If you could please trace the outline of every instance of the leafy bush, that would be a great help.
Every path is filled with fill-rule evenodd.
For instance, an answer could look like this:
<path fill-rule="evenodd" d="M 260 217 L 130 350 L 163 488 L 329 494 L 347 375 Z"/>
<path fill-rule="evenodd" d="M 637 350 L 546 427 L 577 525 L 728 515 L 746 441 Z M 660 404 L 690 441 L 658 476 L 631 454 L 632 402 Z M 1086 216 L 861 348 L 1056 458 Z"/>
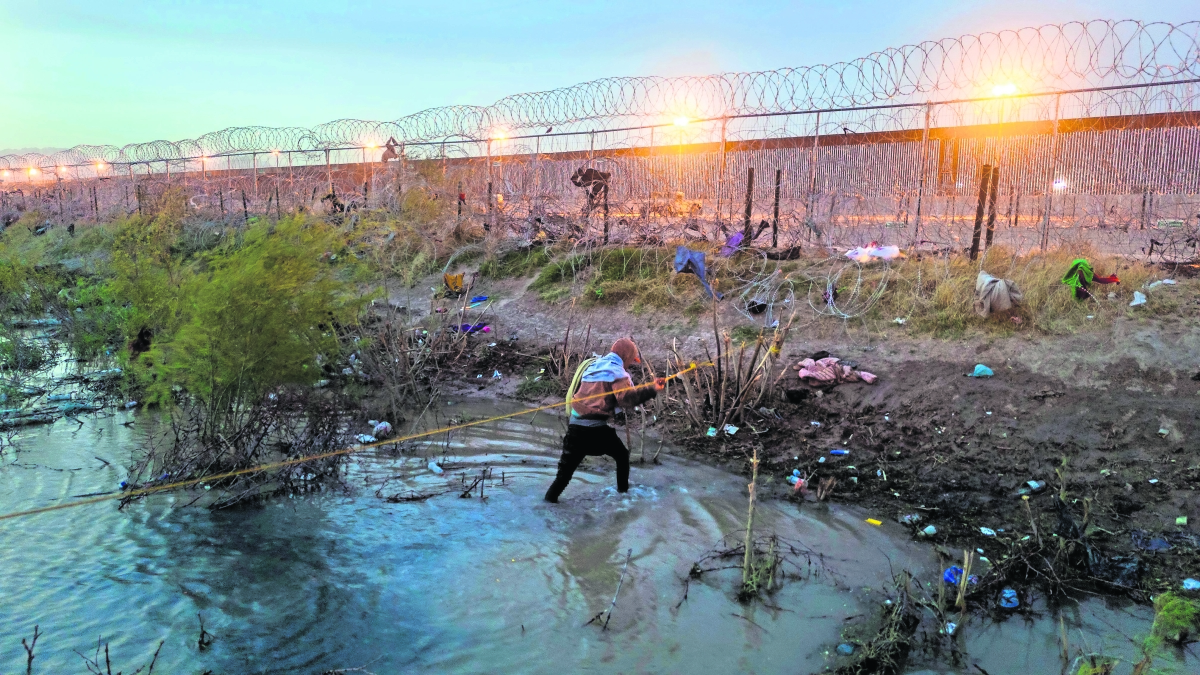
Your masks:
<path fill-rule="evenodd" d="M 162 308 L 177 306 L 179 329 L 167 332 L 143 358 L 147 369 L 142 372 L 152 400 L 169 401 L 177 387 L 205 403 L 210 413 L 219 416 L 247 402 L 258 400 L 278 386 L 311 384 L 322 377 L 316 365 L 319 357 L 332 360 L 339 350 L 336 326 L 352 323 L 370 297 L 358 294 L 350 275 L 322 255 L 337 243 L 338 232 L 328 224 L 298 217 L 281 220 L 275 227 L 262 222 L 249 229 L 240 248 L 219 251 L 204 259 L 206 269 L 190 276 L 180 286 L 179 305 L 150 296 L 148 316 Z"/>

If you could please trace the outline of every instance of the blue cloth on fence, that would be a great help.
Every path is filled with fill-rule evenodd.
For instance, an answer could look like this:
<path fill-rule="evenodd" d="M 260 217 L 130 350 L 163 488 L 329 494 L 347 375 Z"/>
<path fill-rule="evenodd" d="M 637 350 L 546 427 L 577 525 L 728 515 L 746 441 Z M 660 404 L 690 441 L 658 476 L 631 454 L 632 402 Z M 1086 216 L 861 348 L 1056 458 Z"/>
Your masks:
<path fill-rule="evenodd" d="M 678 246 L 674 262 L 674 269 L 680 273 L 692 273 L 697 276 L 709 296 L 719 300 L 723 296 L 711 288 L 706 278 L 705 253 L 701 251 L 694 251 L 682 246 Z"/>

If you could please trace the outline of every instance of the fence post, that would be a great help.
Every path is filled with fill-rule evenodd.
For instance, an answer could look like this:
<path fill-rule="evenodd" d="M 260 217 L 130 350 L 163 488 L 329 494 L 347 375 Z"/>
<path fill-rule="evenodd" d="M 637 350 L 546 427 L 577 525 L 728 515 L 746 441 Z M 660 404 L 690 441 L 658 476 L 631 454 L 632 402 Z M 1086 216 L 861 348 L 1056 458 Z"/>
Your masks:
<path fill-rule="evenodd" d="M 170 167 L 169 160 L 164 160 L 166 180 L 169 185 L 171 178 L 170 171 Z"/>
<path fill-rule="evenodd" d="M 487 176 L 488 180 L 487 187 L 487 208 L 484 226 L 485 231 L 490 231 L 493 212 L 493 166 L 491 150 L 492 142 L 489 137 L 486 146 Z"/>
<path fill-rule="evenodd" d="M 490 180 L 487 185 L 488 204 L 487 208 L 487 212 L 484 224 L 485 231 L 490 231 L 493 215 L 493 184 Z"/>
<path fill-rule="evenodd" d="M 751 217 L 753 196 L 754 176 L 754 168 L 749 166 L 747 177 L 743 230 L 744 234 L 743 245 L 747 246 L 752 242 L 748 241 L 751 237 Z"/>
<path fill-rule="evenodd" d="M 603 241 L 606 246 L 609 241 L 610 224 L 609 223 L 609 201 L 608 186 L 606 183 L 603 188 Z"/>
<path fill-rule="evenodd" d="M 245 221 L 248 225 L 249 216 L 248 215 L 248 202 L 245 191 L 241 189 L 241 194 L 243 205 Z"/>
<path fill-rule="evenodd" d="M 461 179 L 458 183 L 457 211 L 458 220 L 461 220 L 462 213 L 463 207 L 465 200 L 465 193 L 463 193 L 462 182 Z"/>
<path fill-rule="evenodd" d="M 721 118 L 720 157 L 717 185 L 717 200 L 715 213 L 718 226 L 721 221 L 721 209 L 726 168 L 726 149 L 727 127 L 727 118 Z"/>
<path fill-rule="evenodd" d="M 927 167 L 927 147 L 929 139 L 932 103 L 927 102 L 925 107 L 924 124 L 920 149 L 921 157 L 916 210 L 915 214 L 914 243 L 918 241 L 920 236 L 922 210 L 926 179 Z"/>
<path fill-rule="evenodd" d="M 808 198 L 806 208 L 806 219 L 811 232 L 815 227 L 815 218 L 813 214 L 815 207 L 815 197 L 817 181 L 816 176 L 818 157 L 820 120 L 821 114 L 817 111 L 815 120 L 814 135 L 810 163 L 810 181 Z"/>
<path fill-rule="evenodd" d="M 1057 167 L 1057 153 L 1059 129 L 1061 94 L 1055 96 L 1055 111 L 1053 125 L 1053 133 L 1051 143 L 1050 169 L 1044 215 L 1040 246 L 1041 250 L 1045 252 L 1048 246 L 1048 238 L 1053 198 L 1055 178 Z"/>
<path fill-rule="evenodd" d="M 327 170 L 327 180 L 328 184 L 329 194 L 333 195 L 333 188 L 331 166 L 330 156 L 330 152 L 329 148 L 324 150 Z"/>
<path fill-rule="evenodd" d="M 405 146 L 401 143 L 400 150 L 400 155 L 398 159 L 398 167 L 396 193 L 399 207 L 398 210 L 402 212 L 403 188 L 403 182 L 405 167 L 405 157 L 406 151 Z M 443 161 L 443 177 L 445 174 L 445 166 Z M 443 156 L 444 154 L 444 141 L 443 143 Z"/>
<path fill-rule="evenodd" d="M 988 217 L 987 222 L 985 248 L 990 249 L 993 243 L 993 238 L 997 213 L 997 194 L 1000 169 L 998 165 L 993 165 L 988 190 Z"/>
<path fill-rule="evenodd" d="M 982 228 L 986 204 L 986 200 L 992 172 L 992 166 L 985 164 L 981 169 L 978 196 L 977 208 L 970 251 L 970 259 L 973 261 L 977 259 L 979 251 Z"/>
<path fill-rule="evenodd" d="M 98 203 L 97 190 L 95 185 L 91 186 L 93 206 L 95 219 L 98 221 L 99 217 L 98 208 Z"/>
<path fill-rule="evenodd" d="M 777 167 L 775 181 L 774 201 L 772 227 L 772 248 L 778 248 L 778 226 L 781 184 L 782 170 Z"/>
<path fill-rule="evenodd" d="M 653 208 L 653 167 L 654 145 L 654 138 L 655 126 L 650 126 L 650 142 L 647 157 L 647 197 L 646 216 L 647 220 L 651 216 Z"/>
<path fill-rule="evenodd" d="M 258 188 L 257 157 L 256 153 L 252 153 L 252 164 L 253 186 L 253 193 L 257 199 L 259 191 Z"/>

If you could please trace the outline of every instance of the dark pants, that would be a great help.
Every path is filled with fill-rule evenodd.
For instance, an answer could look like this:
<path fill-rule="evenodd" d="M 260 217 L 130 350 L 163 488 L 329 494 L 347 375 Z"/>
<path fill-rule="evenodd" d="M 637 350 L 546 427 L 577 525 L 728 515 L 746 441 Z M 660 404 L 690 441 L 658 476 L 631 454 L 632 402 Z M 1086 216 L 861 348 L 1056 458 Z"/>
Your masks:
<path fill-rule="evenodd" d="M 545 496 L 545 501 L 556 502 L 567 486 L 576 470 L 585 457 L 606 455 L 614 459 L 617 465 L 617 491 L 623 493 L 627 492 L 629 487 L 630 453 L 619 438 L 615 430 L 611 426 L 589 427 L 577 425 L 568 425 L 568 430 L 563 441 L 563 453 L 559 461 L 557 475 Z"/>

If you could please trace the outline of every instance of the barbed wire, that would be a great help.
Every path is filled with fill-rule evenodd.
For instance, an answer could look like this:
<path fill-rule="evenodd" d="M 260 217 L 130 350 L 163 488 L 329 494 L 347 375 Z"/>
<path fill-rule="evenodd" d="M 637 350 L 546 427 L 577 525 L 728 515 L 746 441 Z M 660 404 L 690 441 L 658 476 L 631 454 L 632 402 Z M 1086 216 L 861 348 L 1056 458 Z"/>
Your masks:
<path fill-rule="evenodd" d="M 886 49 L 852 61 L 777 70 L 682 77 L 609 77 L 554 90 L 510 95 L 488 106 L 448 106 L 428 109 L 391 121 L 342 119 L 311 127 L 232 127 L 181 141 L 159 140 L 122 146 L 80 145 L 51 155 L 33 154 L 0 155 L 0 169 L 24 169 L 66 165 L 155 163 L 244 153 L 321 152 L 336 148 L 382 145 L 389 137 L 401 143 L 484 141 L 498 133 L 597 130 L 620 124 L 659 122 L 677 115 L 698 118 L 781 113 L 872 105 L 883 102 L 914 103 L 936 96 L 978 95 L 999 84 L 1016 82 L 1044 90 L 1137 85 L 1200 77 L 1200 20 L 1180 24 L 1095 20 L 961 36 Z M 1105 95 L 1099 104 L 1118 110 L 1147 105 L 1144 99 L 1132 101 Z"/>

